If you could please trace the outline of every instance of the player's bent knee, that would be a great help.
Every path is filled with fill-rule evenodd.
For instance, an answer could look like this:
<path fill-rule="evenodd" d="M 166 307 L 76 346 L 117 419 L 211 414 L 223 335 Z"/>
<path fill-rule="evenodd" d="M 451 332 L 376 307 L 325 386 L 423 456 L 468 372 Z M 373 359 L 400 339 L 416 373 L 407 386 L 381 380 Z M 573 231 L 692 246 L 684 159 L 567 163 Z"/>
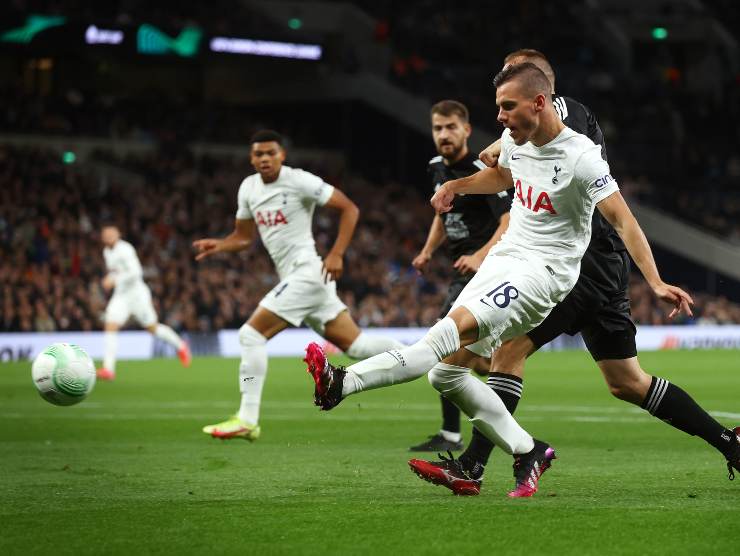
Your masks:
<path fill-rule="evenodd" d="M 431 385 L 438 391 L 443 394 L 451 394 L 461 388 L 465 378 L 469 373 L 469 369 L 464 367 L 443 363 L 438 363 L 427 375 L 428 379 Z"/>
<path fill-rule="evenodd" d="M 439 321 L 429 329 L 423 339 L 431 348 L 440 360 L 444 359 L 458 351 L 460 347 L 460 339 L 456 323 L 451 317 L 445 317 Z"/>
<path fill-rule="evenodd" d="M 623 387 L 625 386 L 621 384 L 608 383 L 607 385 L 610 393 L 615 397 L 619 399 L 625 399 L 626 394 L 627 390 Z"/>
<path fill-rule="evenodd" d="M 643 371 L 637 362 L 636 358 L 632 359 L 620 360 L 604 360 L 597 362 L 603 374 L 610 392 L 615 397 L 621 400 L 637 404 L 641 403 L 649 388 L 652 377 Z"/>
<path fill-rule="evenodd" d="M 487 376 L 491 370 L 491 359 L 486 357 L 478 356 L 473 361 L 471 365 L 469 365 L 476 374 L 480 376 Z"/>
<path fill-rule="evenodd" d="M 239 342 L 242 348 L 247 348 L 251 346 L 260 346 L 267 343 L 267 338 L 260 333 L 250 325 L 245 323 L 239 330 L 238 334 Z"/>
<path fill-rule="evenodd" d="M 527 357 L 534 349 L 534 344 L 526 335 L 503 343 L 495 353 L 493 358 L 492 369 L 495 372 L 510 372 L 523 367 Z"/>
<path fill-rule="evenodd" d="M 645 389 L 641 381 L 637 380 L 628 380 L 608 381 L 607 383 L 610 393 L 615 397 L 621 400 L 633 403 L 640 403 L 644 397 Z"/>

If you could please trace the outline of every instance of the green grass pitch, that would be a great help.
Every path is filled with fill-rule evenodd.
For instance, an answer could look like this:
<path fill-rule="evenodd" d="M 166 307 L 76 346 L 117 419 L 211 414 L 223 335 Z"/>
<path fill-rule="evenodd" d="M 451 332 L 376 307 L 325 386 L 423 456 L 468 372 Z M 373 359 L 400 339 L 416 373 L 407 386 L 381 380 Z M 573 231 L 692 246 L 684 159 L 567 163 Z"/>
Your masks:
<path fill-rule="evenodd" d="M 533 499 L 510 500 L 504 495 L 512 485 L 511 458 L 498 450 L 491 459 L 480 497 L 461 498 L 420 480 L 407 469 L 408 446 L 435 432 L 439 425 L 438 399 L 426 380 L 354 396 L 330 413 L 321 413 L 311 404 L 312 384 L 299 358 L 271 360 L 262 416 L 263 437 L 257 442 L 211 440 L 200 428 L 230 415 L 237 404 L 237 361 L 202 357 L 185 371 L 173 360 L 119 363 L 119 377 L 114 383 L 99 383 L 87 401 L 75 407 L 53 407 L 35 393 L 28 364 L 0 364 L 0 554 L 427 554 L 737 554 L 740 518 L 740 481 L 728 482 L 724 459 L 701 440 L 685 435 L 609 395 L 592 360 L 583 352 L 537 354 L 529 362 L 523 400 L 516 415 L 529 432 L 554 444 L 559 456 Z M 740 424 L 740 356 L 737 351 L 646 353 L 640 358 L 644 367 L 681 385 L 728 426 Z"/>

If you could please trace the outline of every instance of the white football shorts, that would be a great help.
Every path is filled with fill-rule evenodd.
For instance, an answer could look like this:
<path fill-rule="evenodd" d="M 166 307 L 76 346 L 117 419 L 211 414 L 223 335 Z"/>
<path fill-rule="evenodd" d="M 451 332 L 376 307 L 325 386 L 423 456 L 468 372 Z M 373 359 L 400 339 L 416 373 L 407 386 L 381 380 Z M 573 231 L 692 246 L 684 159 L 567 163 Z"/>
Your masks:
<path fill-rule="evenodd" d="M 115 292 L 111 298 L 106 308 L 105 315 L 105 321 L 123 326 L 132 315 L 141 327 L 147 327 L 156 324 L 158 320 L 156 312 L 153 306 L 150 289 L 144 284 L 122 292 Z"/>
<path fill-rule="evenodd" d="M 260 301 L 259 305 L 277 315 L 294 326 L 300 326 L 302 322 L 319 333 L 323 333 L 324 324 L 336 318 L 342 311 L 347 310 L 346 306 L 339 298 L 336 291 L 336 284 L 333 280 L 325 284 L 322 275 L 322 260 L 317 258 L 299 264 L 289 275 L 282 280 Z"/>
<path fill-rule="evenodd" d="M 479 327 L 479 341 L 466 347 L 474 353 L 488 357 L 505 341 L 522 335 L 539 325 L 547 316 L 556 304 L 562 300 L 572 288 L 578 276 L 578 267 L 576 263 L 575 273 L 566 265 L 545 262 L 539 255 L 532 255 L 509 247 L 504 250 L 493 249 L 483 262 L 480 268 L 473 278 L 465 287 L 453 305 L 451 311 L 460 306 L 467 308 L 475 317 Z"/>

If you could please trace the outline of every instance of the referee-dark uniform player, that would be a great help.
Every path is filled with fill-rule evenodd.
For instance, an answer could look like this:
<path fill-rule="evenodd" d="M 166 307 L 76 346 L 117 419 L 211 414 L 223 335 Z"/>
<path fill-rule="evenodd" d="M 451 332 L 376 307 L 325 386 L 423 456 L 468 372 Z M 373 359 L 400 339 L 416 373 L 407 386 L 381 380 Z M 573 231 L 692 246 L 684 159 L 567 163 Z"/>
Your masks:
<path fill-rule="evenodd" d="M 423 272 L 436 249 L 446 240 L 455 271 L 439 318 L 446 316 L 457 297 L 478 269 L 491 246 L 496 243 L 508 226 L 511 197 L 506 191 L 498 194 L 457 196 L 450 211 L 442 215 L 435 215 L 425 245 L 412 263 L 417 270 Z M 428 171 L 434 190 L 446 181 L 468 176 L 486 167 L 478 158 L 469 152 L 467 140 L 471 132 L 468 110 L 462 103 L 451 100 L 444 100 L 431 107 L 432 136 L 439 155 L 429 161 Z M 441 396 L 443 423 L 439 432 L 420 444 L 411 447 L 410 451 L 434 451 L 461 450 L 463 446 L 460 431 L 460 411 L 453 403 Z M 490 369 L 487 364 L 476 370 L 484 374 Z"/>

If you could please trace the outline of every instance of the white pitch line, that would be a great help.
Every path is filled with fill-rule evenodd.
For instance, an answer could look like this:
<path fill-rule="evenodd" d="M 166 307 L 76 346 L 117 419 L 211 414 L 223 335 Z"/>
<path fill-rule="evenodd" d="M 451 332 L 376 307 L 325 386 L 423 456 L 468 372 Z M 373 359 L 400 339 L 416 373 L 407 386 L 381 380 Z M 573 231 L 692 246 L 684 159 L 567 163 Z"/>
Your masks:
<path fill-rule="evenodd" d="M 49 408 L 45 411 L 32 414 L 18 410 L 28 408 L 28 403 L 3 404 L 0 419 L 26 419 L 37 418 L 48 419 L 53 414 L 53 419 L 106 420 L 185 420 L 192 419 L 213 420 L 219 410 L 233 408 L 233 402 L 177 402 L 134 401 L 125 403 L 85 402 L 71 410 Z M 643 423 L 652 417 L 643 410 L 633 406 L 618 407 L 550 405 L 523 405 L 516 415 L 522 421 L 540 421 L 551 419 L 573 422 L 604 422 Z M 332 413 L 328 419 L 342 421 L 428 421 L 438 408 L 436 404 L 402 403 L 390 403 L 376 402 L 356 404 L 345 402 L 342 413 Z M 315 409 L 307 402 L 290 402 L 266 401 L 262 405 L 267 411 L 266 420 L 294 420 L 299 418 L 296 414 Z M 735 421 L 740 420 L 740 413 L 713 410 L 708 412 L 715 417 Z M 182 412 L 190 408 L 197 409 L 192 413 Z M 157 410 L 132 413 L 131 410 Z M 180 410 L 168 413 L 167 409 Z M 120 414 L 114 410 L 123 410 Z"/>
<path fill-rule="evenodd" d="M 234 408 L 235 402 L 229 401 L 141 401 L 137 400 L 127 401 L 105 402 L 87 400 L 75 407 L 74 411 L 84 410 L 89 411 L 100 409 L 177 409 L 200 408 Z M 626 405 L 615 407 L 572 405 L 551 405 L 523 404 L 520 411 L 555 413 L 565 412 L 614 414 L 625 413 L 644 413 L 640 408 Z M 363 409 L 374 410 L 424 411 L 437 410 L 439 406 L 437 403 L 397 402 L 357 402 L 353 399 L 344 402 L 343 407 L 359 407 Z M 263 408 L 298 409 L 304 409 L 311 406 L 311 401 L 284 401 L 266 400 L 261 403 Z M 0 408 L 4 409 L 19 408 L 28 408 L 28 400 L 23 400 L 10 403 L 3 403 Z"/>
<path fill-rule="evenodd" d="M 94 413 L 80 414 L 66 413 L 55 417 L 54 419 L 85 422 L 94 421 L 188 421 L 193 420 L 206 422 L 215 420 L 213 414 L 152 413 L 140 414 Z M 368 422 L 429 422 L 430 416 L 410 415 L 365 415 L 354 413 L 352 414 L 337 414 L 325 419 L 329 422 L 355 422 L 359 421 Z M 619 418 L 571 416 L 566 415 L 555 419 L 560 421 L 577 422 L 621 422 L 630 423 L 645 422 L 641 418 Z M 262 420 L 266 422 L 275 421 L 300 421 L 305 422 L 305 417 L 283 414 L 272 415 L 266 414 Z M 15 420 L 27 420 L 33 418 L 25 414 L 17 413 L 0 413 L 0 419 Z M 528 416 L 522 419 L 526 423 L 552 421 L 552 417 L 540 416 Z M 42 420 L 47 418 L 43 416 L 38 417 Z"/>
<path fill-rule="evenodd" d="M 717 417 L 729 419 L 736 420 L 740 419 L 740 413 L 736 413 L 720 411 L 709 411 L 710 414 Z"/>

